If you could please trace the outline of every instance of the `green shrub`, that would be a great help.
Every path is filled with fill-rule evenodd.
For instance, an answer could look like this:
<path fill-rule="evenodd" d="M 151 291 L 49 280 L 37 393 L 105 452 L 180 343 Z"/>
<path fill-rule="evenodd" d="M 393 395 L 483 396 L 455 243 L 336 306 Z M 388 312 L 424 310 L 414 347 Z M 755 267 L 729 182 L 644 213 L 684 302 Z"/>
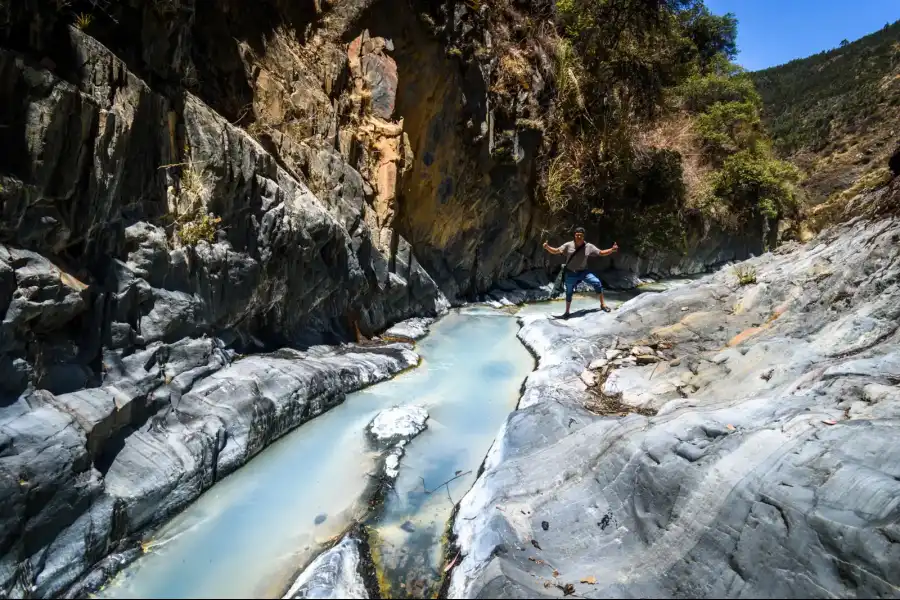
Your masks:
<path fill-rule="evenodd" d="M 723 226 L 736 227 L 754 217 L 774 221 L 796 209 L 794 187 L 800 176 L 791 166 L 774 159 L 761 118 L 761 99 L 750 76 L 734 63 L 736 23 L 733 15 L 713 16 L 700 0 L 557 0 L 556 9 L 557 23 L 564 34 L 556 45 L 556 110 L 546 129 L 548 151 L 542 175 L 544 198 L 550 210 L 614 232 L 641 253 L 656 249 L 686 247 L 687 227 L 684 215 L 687 193 L 681 152 L 691 152 L 699 141 L 698 152 L 691 155 L 691 179 L 705 190 L 689 200 L 707 216 L 722 220 Z M 635 132 L 652 128 L 673 110 L 684 111 L 693 116 L 690 135 L 681 141 L 645 137 L 651 146 L 637 146 Z"/>
<path fill-rule="evenodd" d="M 712 175 L 712 187 L 714 195 L 726 202 L 736 214 L 743 216 L 762 215 L 772 219 L 792 213 L 796 210 L 796 185 L 801 177 L 799 171 L 791 164 L 774 158 L 769 152 L 759 153 L 748 150 L 743 150 L 726 158 L 721 169 Z"/>
<path fill-rule="evenodd" d="M 684 107 L 688 110 L 695 113 L 703 111 L 716 103 L 750 103 L 758 109 L 762 106 L 762 101 L 750 76 L 739 71 L 725 74 L 714 73 L 704 76 L 697 74 L 691 77 L 679 87 L 677 91 Z"/>
<path fill-rule="evenodd" d="M 733 272 L 740 286 L 744 286 L 757 283 L 757 275 L 754 267 L 747 265 L 735 265 L 733 268 Z"/>
<path fill-rule="evenodd" d="M 900 62 L 900 20 L 845 46 L 750 74 L 764 101 L 764 119 L 775 141 L 775 146 L 782 154 L 791 154 L 803 150 L 817 152 L 851 134 L 862 118 L 879 112 L 879 105 L 890 106 L 900 98 L 900 85 L 890 83 Z"/>
<path fill-rule="evenodd" d="M 83 30 L 90 26 L 93 21 L 93 15 L 85 13 L 81 13 L 76 15 L 74 24 L 77 29 Z"/>
<path fill-rule="evenodd" d="M 209 214 L 202 214 L 204 215 L 180 223 L 178 229 L 178 238 L 183 245 L 192 247 L 197 245 L 201 241 L 205 241 L 213 244 L 222 219 Z"/>
<path fill-rule="evenodd" d="M 763 133 L 758 109 L 750 102 L 720 102 L 712 105 L 697 118 L 695 125 L 696 132 L 710 158 L 716 163 L 720 162 L 728 155 L 744 149 L 754 148 L 762 139 Z"/>
<path fill-rule="evenodd" d="M 213 243 L 220 226 L 222 219 L 211 213 L 206 212 L 205 206 L 209 195 L 208 179 L 201 168 L 189 158 L 187 162 L 179 165 L 171 165 L 181 167 L 179 185 L 177 189 L 177 215 L 174 220 L 174 231 L 177 242 L 184 246 L 192 247 L 203 241 Z M 190 148 L 185 144 L 184 155 L 190 158 Z"/>

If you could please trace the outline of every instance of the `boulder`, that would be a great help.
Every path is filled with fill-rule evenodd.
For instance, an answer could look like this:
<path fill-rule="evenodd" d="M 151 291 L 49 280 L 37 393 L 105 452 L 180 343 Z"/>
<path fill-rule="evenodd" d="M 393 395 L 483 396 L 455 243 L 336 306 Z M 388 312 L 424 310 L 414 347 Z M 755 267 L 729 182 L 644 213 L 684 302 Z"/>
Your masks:
<path fill-rule="evenodd" d="M 424 338 L 428 333 L 428 328 L 434 319 L 426 318 L 412 318 L 397 324 L 385 331 L 383 335 L 393 338 L 403 338 L 411 340 L 418 340 Z"/>

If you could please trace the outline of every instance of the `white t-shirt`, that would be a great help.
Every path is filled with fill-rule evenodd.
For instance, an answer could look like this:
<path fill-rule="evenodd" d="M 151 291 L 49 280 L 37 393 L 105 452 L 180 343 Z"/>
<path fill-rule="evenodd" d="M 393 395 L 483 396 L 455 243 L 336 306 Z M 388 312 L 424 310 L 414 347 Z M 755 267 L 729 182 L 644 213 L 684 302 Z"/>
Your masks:
<path fill-rule="evenodd" d="M 578 251 L 577 255 L 573 257 L 572 256 L 576 251 L 575 241 L 570 241 L 563 244 L 560 248 L 566 255 L 567 261 L 571 256 L 571 260 L 568 263 L 567 269 L 570 271 L 584 271 L 587 267 L 587 259 L 591 256 L 601 256 L 600 249 L 592 244 L 586 242 L 583 244 L 584 248 Z"/>

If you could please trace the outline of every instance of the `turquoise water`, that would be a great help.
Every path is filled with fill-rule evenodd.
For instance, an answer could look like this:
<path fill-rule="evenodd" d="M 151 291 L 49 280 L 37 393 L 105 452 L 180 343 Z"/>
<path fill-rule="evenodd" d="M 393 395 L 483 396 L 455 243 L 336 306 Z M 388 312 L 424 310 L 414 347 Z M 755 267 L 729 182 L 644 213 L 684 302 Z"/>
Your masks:
<path fill-rule="evenodd" d="M 386 495 L 383 515 L 375 526 L 378 547 L 397 593 L 418 595 L 434 582 L 440 565 L 441 539 L 454 502 L 458 502 L 473 483 L 479 467 L 504 420 L 517 403 L 522 383 L 534 366 L 533 358 L 515 338 L 519 326 L 510 312 L 485 308 L 466 308 L 452 312 L 432 326 L 430 335 L 416 345 L 423 360 L 420 367 L 352 395 L 342 404 L 286 435 L 211 489 L 155 533 L 149 541 L 149 552 L 113 579 L 98 595 L 107 598 L 273 598 L 282 596 L 300 567 L 309 563 L 325 543 L 367 512 L 363 497 L 378 456 L 368 448 L 363 427 L 383 408 L 411 403 L 424 405 L 429 413 L 428 429 L 408 445 L 394 492 Z M 564 304 L 555 301 L 523 307 L 524 313 L 561 313 Z M 597 298 L 576 297 L 572 311 L 598 308 Z M 429 492 L 459 472 L 467 473 L 434 493 L 426 494 L 422 479 Z M 606 297 L 614 307 L 615 296 Z"/>

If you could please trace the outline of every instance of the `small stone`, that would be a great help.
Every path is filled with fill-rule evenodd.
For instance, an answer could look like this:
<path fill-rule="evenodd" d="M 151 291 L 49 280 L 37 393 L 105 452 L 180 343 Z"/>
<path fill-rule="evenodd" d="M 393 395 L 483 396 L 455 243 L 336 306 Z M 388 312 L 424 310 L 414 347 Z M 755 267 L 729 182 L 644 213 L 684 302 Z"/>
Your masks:
<path fill-rule="evenodd" d="M 601 369 L 609 364 L 609 360 L 601 358 L 600 359 L 596 359 L 591 362 L 588 369 L 593 371 Z"/>
<path fill-rule="evenodd" d="M 622 354 L 621 350 L 612 349 L 606 351 L 606 359 L 611 361 L 615 359 L 621 355 Z"/>
<path fill-rule="evenodd" d="M 636 357 L 637 364 L 642 365 L 652 364 L 660 362 L 661 360 L 660 358 L 654 355 L 641 355 Z"/>
<path fill-rule="evenodd" d="M 654 354 L 654 350 L 648 346 L 643 345 L 639 345 L 632 348 L 631 353 L 633 356 L 652 355 Z"/>
<path fill-rule="evenodd" d="M 549 523 L 546 521 L 542 521 L 541 526 L 544 531 L 548 531 L 549 529 Z"/>
<path fill-rule="evenodd" d="M 671 366 L 676 367 L 680 365 L 681 363 L 681 359 L 679 358 L 673 359 L 670 363 Z"/>
<path fill-rule="evenodd" d="M 593 387 L 596 383 L 596 377 L 594 373 L 588 370 L 586 370 L 581 373 L 580 377 L 584 384 L 589 387 Z"/>
<path fill-rule="evenodd" d="M 717 365 L 721 365 L 728 361 L 729 357 L 726 353 L 721 353 L 711 358 L 711 362 Z"/>
<path fill-rule="evenodd" d="M 681 307 L 680 311 L 685 312 L 689 310 L 689 307 Z"/>

